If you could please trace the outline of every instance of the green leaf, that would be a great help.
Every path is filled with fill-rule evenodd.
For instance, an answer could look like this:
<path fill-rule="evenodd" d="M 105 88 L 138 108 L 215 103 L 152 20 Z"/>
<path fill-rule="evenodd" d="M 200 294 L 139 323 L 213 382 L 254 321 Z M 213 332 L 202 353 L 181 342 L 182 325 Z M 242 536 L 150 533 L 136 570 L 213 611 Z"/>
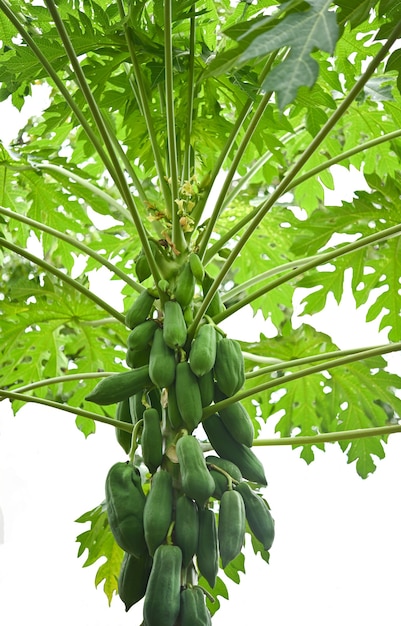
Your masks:
<path fill-rule="evenodd" d="M 206 600 L 207 606 L 212 616 L 218 611 L 220 607 L 220 603 L 218 599 L 219 596 L 228 599 L 229 597 L 227 586 L 219 576 L 217 576 L 215 585 L 212 589 L 206 579 L 200 576 L 198 582 L 199 585 L 204 588 L 213 599 L 213 602 L 207 595 Z"/>
<path fill-rule="evenodd" d="M 239 61 L 243 63 L 256 57 L 264 56 L 273 51 L 285 47 L 290 47 L 290 51 L 283 61 L 273 69 L 263 83 L 263 90 L 268 91 L 276 91 L 279 108 L 282 110 L 295 99 L 299 87 L 305 85 L 311 88 L 317 80 L 318 72 L 318 63 L 309 55 L 316 48 L 333 54 L 338 36 L 338 31 L 335 14 L 328 10 L 331 4 L 331 0 L 309 0 L 310 9 L 301 13 L 293 13 L 288 15 L 276 26 L 264 34 L 258 35 L 240 57 Z"/>
<path fill-rule="evenodd" d="M 106 512 L 102 504 L 80 516 L 76 521 L 78 523 L 90 523 L 90 528 L 76 537 L 79 544 L 78 557 L 83 555 L 87 550 L 86 559 L 83 564 L 83 568 L 92 565 L 99 559 L 104 558 L 106 559 L 99 567 L 96 574 L 95 581 L 96 587 L 104 580 L 103 588 L 110 604 L 115 593 L 117 593 L 117 582 L 120 568 L 124 552 L 116 543 L 109 527 Z"/>
<path fill-rule="evenodd" d="M 263 545 L 254 535 L 250 530 L 248 525 L 247 524 L 247 528 L 251 538 L 251 544 L 255 555 L 260 555 L 260 556 L 264 562 L 265 561 L 268 565 L 269 563 L 270 555 L 269 551 L 265 550 Z"/>
<path fill-rule="evenodd" d="M 232 560 L 224 569 L 224 573 L 232 580 L 237 584 L 241 583 L 240 582 L 240 578 L 239 573 L 241 572 L 245 573 L 245 558 L 244 553 L 240 552 L 235 559 Z"/>

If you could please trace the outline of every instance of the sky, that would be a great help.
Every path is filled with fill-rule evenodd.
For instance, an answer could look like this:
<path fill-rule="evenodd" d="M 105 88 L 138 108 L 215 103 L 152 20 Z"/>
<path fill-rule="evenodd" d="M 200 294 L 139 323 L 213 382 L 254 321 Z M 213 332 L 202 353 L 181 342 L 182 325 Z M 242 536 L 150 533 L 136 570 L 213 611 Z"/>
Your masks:
<path fill-rule="evenodd" d="M 401 435 L 392 435 L 385 447 L 386 457 L 368 479 L 362 480 L 336 444 L 328 445 L 325 453 L 317 452 L 315 462 L 308 466 L 299 457 L 299 451 L 284 447 L 254 448 L 265 467 L 268 483 L 265 493 L 276 522 L 276 536 L 269 566 L 246 549 L 246 575 L 242 575 L 240 585 L 228 582 L 230 601 L 224 601 L 213 622 L 213 626 L 238 625 L 251 621 L 255 625 L 288 626 L 293 623 L 302 626 L 378 626 L 400 626 L 398 581 L 401 561 L 401 538 L 397 523 L 401 518 L 401 500 L 398 495 L 401 473 Z M 0 410 L 0 601 L 0 622 L 6 626 L 17 626 L 37 620 L 41 626 L 69 626 L 72 622 L 80 626 L 140 626 L 142 619 L 142 602 L 125 614 L 122 603 L 115 597 L 110 608 L 100 585 L 96 590 L 94 580 L 98 564 L 83 569 L 84 556 L 78 559 L 76 536 L 87 529 L 87 525 L 77 524 L 74 520 L 103 501 L 105 476 L 111 465 L 125 458 L 110 426 L 98 424 L 96 434 L 85 439 L 75 426 L 73 416 L 44 407 L 26 406 L 14 418 L 8 402 L 2 402 Z M 304 322 L 330 334 L 340 348 L 386 343 L 386 334 L 378 331 L 378 321 L 365 324 L 362 307 L 356 311 L 349 293 L 338 306 L 331 300 L 323 313 L 294 320 L 295 325 Z M 263 328 L 259 318 L 252 320 L 247 308 L 225 323 L 225 331 L 237 339 L 255 340 Z M 7 108 L 0 106 L 0 138 L 6 143 L 10 140 L 12 120 Z M 91 288 L 105 296 L 104 275 L 99 273 L 92 277 Z M 113 280 L 107 288 L 108 299 L 116 306 L 118 284 Z M 401 374 L 401 356 L 397 353 L 389 357 L 391 370 Z M 272 436 L 274 427 L 268 424 L 264 435 Z M 342 177 L 342 190 L 349 183 L 353 181 Z M 303 295 L 298 292 L 295 307 Z M 21 116 L 17 114 L 17 123 L 21 126 Z"/>

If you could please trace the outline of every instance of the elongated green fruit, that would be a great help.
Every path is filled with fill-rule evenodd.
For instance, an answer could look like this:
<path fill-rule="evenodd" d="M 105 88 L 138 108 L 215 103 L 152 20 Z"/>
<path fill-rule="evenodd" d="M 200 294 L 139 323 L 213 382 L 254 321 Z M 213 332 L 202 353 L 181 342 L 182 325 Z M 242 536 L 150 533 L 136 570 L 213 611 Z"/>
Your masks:
<path fill-rule="evenodd" d="M 132 420 L 135 425 L 138 421 L 142 419 L 145 408 L 146 408 L 142 401 L 144 394 L 144 390 L 142 390 L 129 397 L 129 401 L 130 409 Z"/>
<path fill-rule="evenodd" d="M 209 454 L 205 459 L 211 475 L 215 483 L 215 490 L 213 494 L 213 497 L 220 499 L 228 487 L 228 480 L 225 474 L 224 474 L 217 469 L 212 468 L 214 466 L 223 470 L 236 481 L 242 481 L 242 475 L 238 467 L 230 461 Z"/>
<path fill-rule="evenodd" d="M 181 306 L 184 310 L 192 301 L 194 296 L 195 286 L 195 280 L 189 264 L 190 263 L 186 262 L 178 275 L 174 291 L 174 296 L 176 300 Z"/>
<path fill-rule="evenodd" d="M 185 495 L 181 495 L 177 498 L 175 510 L 174 539 L 174 543 L 179 546 L 182 552 L 182 564 L 184 568 L 188 566 L 192 559 L 197 549 L 199 534 L 199 521 L 197 505 L 192 500 Z"/>
<path fill-rule="evenodd" d="M 232 437 L 220 418 L 217 414 L 213 414 L 202 422 L 202 424 L 210 443 L 218 455 L 222 458 L 228 459 L 237 465 L 241 472 L 243 477 L 251 481 L 263 485 L 267 485 L 264 469 L 262 464 L 252 450 L 243 444 L 239 443 Z"/>
<path fill-rule="evenodd" d="M 155 332 L 158 327 L 156 321 L 152 320 L 147 320 L 136 326 L 135 326 L 128 336 L 127 343 L 128 349 L 135 351 L 139 351 L 144 349 L 151 341 Z"/>
<path fill-rule="evenodd" d="M 202 407 L 209 406 L 213 401 L 214 397 L 215 385 L 212 371 L 209 372 L 198 378 L 198 382 L 199 390 L 201 395 L 201 399 Z"/>
<path fill-rule="evenodd" d="M 132 421 L 129 400 L 128 398 L 118 403 L 116 411 L 116 419 L 130 424 L 134 423 Z M 116 437 L 118 442 L 126 453 L 128 454 L 131 446 L 131 433 L 130 433 L 119 428 L 115 428 Z"/>
<path fill-rule="evenodd" d="M 138 558 L 125 552 L 120 570 L 118 581 L 118 593 L 122 601 L 125 605 L 126 612 L 135 604 L 144 597 L 151 569 L 152 561 L 151 557 L 147 554 Z"/>
<path fill-rule="evenodd" d="M 212 298 L 212 299 L 206 311 L 207 315 L 213 318 L 216 315 L 225 311 L 225 307 L 223 303 L 219 292 L 217 290 Z M 203 285 L 203 295 L 205 296 L 209 290 L 214 280 L 206 273 L 205 273 L 202 285 Z"/>
<path fill-rule="evenodd" d="M 163 330 L 160 328 L 155 331 L 150 352 L 149 363 L 149 375 L 153 383 L 160 388 L 169 387 L 173 382 L 175 378 L 176 363 L 174 351 L 165 343 L 163 335 Z"/>
<path fill-rule="evenodd" d="M 156 409 L 159 415 L 159 419 L 162 420 L 162 410 L 161 401 L 160 390 L 156 388 L 152 388 L 147 391 L 147 397 L 148 403 L 152 408 Z"/>
<path fill-rule="evenodd" d="M 244 384 L 245 380 L 244 363 L 240 345 L 236 340 L 225 337 L 217 341 L 216 355 L 216 359 L 214 367 L 214 374 L 218 388 L 228 397 L 232 396 L 240 390 Z"/>
<path fill-rule="evenodd" d="M 203 324 L 199 329 L 194 339 L 190 350 L 189 359 L 190 366 L 193 373 L 200 377 L 211 371 L 215 364 L 216 356 L 216 331 L 212 324 Z"/>
<path fill-rule="evenodd" d="M 100 380 L 91 392 L 84 399 L 100 405 L 109 405 L 126 399 L 152 384 L 149 375 L 149 367 L 146 365 L 141 367 L 109 376 Z"/>
<path fill-rule="evenodd" d="M 202 449 L 197 438 L 191 435 L 184 435 L 178 439 L 176 446 L 176 452 L 180 467 L 182 486 L 184 493 L 195 501 L 199 507 L 203 507 L 209 498 L 213 493 L 215 486 L 213 479 L 208 471 Z"/>
<path fill-rule="evenodd" d="M 248 413 L 242 403 L 238 401 L 228 406 L 224 409 L 219 410 L 219 415 L 221 419 L 233 438 L 240 443 L 244 444 L 248 447 L 252 446 L 254 437 L 255 435 L 253 423 Z"/>
<path fill-rule="evenodd" d="M 240 553 L 244 542 L 246 522 L 245 508 L 243 499 L 239 492 L 234 490 L 228 490 L 223 493 L 220 502 L 218 529 L 219 550 L 223 569 Z"/>
<path fill-rule="evenodd" d="M 138 325 L 144 322 L 149 315 L 151 310 L 154 303 L 155 297 L 151 295 L 149 291 L 145 289 L 139 295 L 135 300 L 127 312 L 125 316 L 125 323 L 128 328 L 132 329 Z"/>
<path fill-rule="evenodd" d="M 143 518 L 145 503 L 145 496 L 142 488 L 139 470 L 131 464 L 119 462 L 113 465 L 107 474 L 105 487 L 107 515 L 111 531 L 117 543 L 124 551 L 134 555 L 138 558 L 146 554 L 147 550 L 144 534 Z"/>
<path fill-rule="evenodd" d="M 151 273 L 150 267 L 147 259 L 144 253 L 142 252 L 135 258 L 135 269 L 138 279 L 141 283 L 149 277 L 150 277 Z"/>
<path fill-rule="evenodd" d="M 232 462 L 226 459 L 217 456 L 211 455 L 206 455 L 205 459 L 207 466 L 214 465 L 222 469 L 230 475 L 235 481 L 240 482 L 243 480 L 242 474 L 237 466 Z"/>
<path fill-rule="evenodd" d="M 181 591 L 181 597 L 180 620 L 179 619 L 180 626 L 209 626 L 211 623 L 210 613 L 207 608 L 203 591 L 198 587 L 188 587 Z"/>
<path fill-rule="evenodd" d="M 146 500 L 143 517 L 145 539 L 150 555 L 153 556 L 156 550 L 165 540 L 172 519 L 173 507 L 173 489 L 171 476 L 166 470 L 159 470 L 152 478 L 151 488 Z"/>
<path fill-rule="evenodd" d="M 195 429 L 202 419 L 202 401 L 197 378 L 193 373 L 187 361 L 184 361 L 176 365 L 176 375 L 175 388 L 177 404 L 179 410 L 182 418 L 188 430 L 191 432 Z"/>
<path fill-rule="evenodd" d="M 199 509 L 199 535 L 198 546 L 196 555 L 197 565 L 200 573 L 207 581 L 212 589 L 215 585 L 219 565 L 218 561 L 219 557 L 216 518 L 214 512 L 210 509 Z"/>
<path fill-rule="evenodd" d="M 168 389 L 168 397 L 167 412 L 168 420 L 170 425 L 173 430 L 178 430 L 184 427 L 184 424 L 177 404 L 175 386 L 171 385 Z"/>
<path fill-rule="evenodd" d="M 153 408 L 149 408 L 144 411 L 143 416 L 143 427 L 141 437 L 141 443 L 143 459 L 151 474 L 154 474 L 161 464 L 163 456 L 162 448 L 163 442 L 160 419 L 157 409 Z"/>
<path fill-rule="evenodd" d="M 180 590 L 182 558 L 181 551 L 179 547 L 172 545 L 160 545 L 156 550 L 154 554 L 153 564 L 147 587 L 143 608 L 144 624 L 147 626 L 174 626 L 178 617 L 180 609 Z"/>
<path fill-rule="evenodd" d="M 148 364 L 149 360 L 150 350 L 150 345 L 148 345 L 140 350 L 135 350 L 128 348 L 126 354 L 126 363 L 129 368 L 133 369 L 141 367 Z"/>
<path fill-rule="evenodd" d="M 241 495 L 244 501 L 247 520 L 250 528 L 254 535 L 263 545 L 265 550 L 269 550 L 273 544 L 275 533 L 275 524 L 267 505 L 261 496 L 257 495 L 246 482 L 236 485 L 236 489 Z"/>
<path fill-rule="evenodd" d="M 199 256 L 195 253 L 191 253 L 189 256 L 189 264 L 193 275 L 198 282 L 201 284 L 204 278 L 205 271 Z"/>
<path fill-rule="evenodd" d="M 184 346 L 187 336 L 187 328 L 184 317 L 183 311 L 180 305 L 177 301 L 167 301 L 164 306 L 163 337 L 166 345 L 173 349 Z"/>

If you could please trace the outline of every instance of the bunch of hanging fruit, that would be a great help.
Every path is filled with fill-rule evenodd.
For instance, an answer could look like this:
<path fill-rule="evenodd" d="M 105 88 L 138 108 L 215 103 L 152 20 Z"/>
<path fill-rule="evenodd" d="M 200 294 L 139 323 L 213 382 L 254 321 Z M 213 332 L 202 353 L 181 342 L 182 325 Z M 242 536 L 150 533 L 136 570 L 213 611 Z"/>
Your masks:
<path fill-rule="evenodd" d="M 115 540 L 124 551 L 117 591 L 127 610 L 144 597 L 144 626 L 191 626 L 212 624 L 206 602 L 207 591 L 198 583 L 201 576 L 214 588 L 219 567 L 225 568 L 241 551 L 244 544 L 246 526 L 267 551 L 274 540 L 274 522 L 267 503 L 257 491 L 267 484 L 263 467 L 251 448 L 254 437 L 253 423 L 243 404 L 234 398 L 245 383 L 244 361 L 239 342 L 228 337 L 212 320 L 225 307 L 217 291 L 191 337 L 194 315 L 213 280 L 204 271 L 199 257 L 193 251 L 187 257 L 173 278 L 160 280 L 157 290 L 143 288 L 126 314 L 125 321 L 129 330 L 126 358 L 128 370 L 103 378 L 87 396 L 87 400 L 102 405 L 117 404 L 116 419 L 130 426 L 116 429 L 116 436 L 130 460 L 115 463 L 109 471 L 106 480 L 106 504 L 109 523 Z"/>

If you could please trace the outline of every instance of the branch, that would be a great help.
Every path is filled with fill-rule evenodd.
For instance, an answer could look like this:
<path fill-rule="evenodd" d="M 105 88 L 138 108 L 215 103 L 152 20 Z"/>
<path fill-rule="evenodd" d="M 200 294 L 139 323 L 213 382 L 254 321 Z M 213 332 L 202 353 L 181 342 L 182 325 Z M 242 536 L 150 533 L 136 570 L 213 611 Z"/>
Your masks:
<path fill-rule="evenodd" d="M 287 188 L 288 191 L 332 166 L 350 158 L 354 155 L 372 148 L 380 144 L 401 137 L 401 129 L 381 136 L 363 143 L 328 160 L 295 179 Z M 222 247 L 229 241 L 256 216 L 260 207 L 256 207 L 235 224 L 232 228 L 221 236 L 205 253 L 204 262 L 205 266 L 209 262 L 221 247 Z M 233 201 L 242 189 L 272 156 L 271 152 L 267 152 L 260 157 L 243 177 L 237 181 L 235 186 L 231 192 L 227 196 L 225 205 L 229 205 Z M 280 140 L 284 143 L 293 137 L 288 134 Z"/>
<path fill-rule="evenodd" d="M 314 138 L 298 160 L 284 177 L 268 200 L 261 204 L 256 215 L 252 220 L 224 263 L 220 271 L 214 280 L 197 313 L 189 330 L 196 329 L 215 293 L 249 239 L 256 231 L 257 227 L 270 209 L 281 196 L 286 192 L 288 187 L 305 164 L 314 153 L 353 102 L 384 58 L 401 33 L 401 20 L 378 53 L 369 64 L 363 76 L 358 80 L 339 106 Z"/>
<path fill-rule="evenodd" d="M 169 177 L 171 198 L 172 234 L 172 240 L 176 249 L 181 252 L 186 249 L 186 243 L 179 219 L 178 205 L 175 203 L 178 198 L 178 184 L 179 180 L 176 135 L 176 125 L 174 103 L 173 55 L 172 36 L 172 4 L 173 0 L 164 0 L 164 21 L 165 83 L 166 114 L 168 159 L 169 165 Z"/>
<path fill-rule="evenodd" d="M 123 171 L 115 150 L 114 145 L 110 137 L 108 129 L 98 105 L 91 91 L 72 43 L 63 21 L 61 18 L 54 0 L 44 0 L 53 20 L 65 50 L 74 72 L 75 79 L 90 110 L 99 133 L 109 154 L 112 163 L 115 176 L 114 180 L 131 211 L 137 211 L 133 199 L 129 204 L 127 196 L 127 185 Z"/>
<path fill-rule="evenodd" d="M 214 413 L 229 406 L 233 403 L 277 387 L 283 387 L 289 382 L 326 370 L 353 362 L 367 359 L 371 357 L 393 352 L 401 351 L 401 342 L 397 342 L 389 345 L 359 351 L 355 354 L 344 356 L 322 364 L 313 366 L 281 377 L 256 386 L 238 393 L 221 401 L 204 408 L 202 420 Z"/>
<path fill-rule="evenodd" d="M 142 219 L 130 190 L 123 170 L 115 150 L 114 140 L 111 139 L 108 127 L 103 118 L 102 114 L 90 89 L 66 29 L 55 4 L 54 0 L 44 0 L 53 19 L 75 74 L 75 78 L 89 107 L 98 129 L 106 146 L 115 170 L 115 183 L 119 189 L 132 216 L 135 226 L 146 256 L 154 279 L 157 286 L 160 279 L 160 274 L 152 253 Z"/>
<path fill-rule="evenodd" d="M 190 180 L 192 172 L 191 171 L 191 137 L 194 112 L 194 97 L 195 93 L 194 80 L 194 67 L 195 57 L 196 35 L 196 22 L 195 17 L 191 16 L 190 21 L 189 51 L 188 66 L 188 84 L 187 95 L 188 99 L 187 106 L 187 112 L 184 143 L 184 158 L 181 179 L 181 184 L 183 184 L 185 180 Z"/>
<path fill-rule="evenodd" d="M 248 98 L 245 102 L 236 120 L 226 141 L 224 148 L 220 152 L 214 167 L 210 175 L 210 180 L 207 191 L 205 190 L 200 200 L 190 216 L 194 218 L 196 225 L 200 220 L 204 209 L 217 178 L 222 169 L 225 162 L 244 124 L 254 105 L 255 101 L 253 98 Z M 259 84 L 262 84 L 271 67 L 276 55 L 274 53 L 268 60 L 260 76 Z M 208 242 L 205 237 L 202 241 L 205 250 Z"/>
<path fill-rule="evenodd" d="M 86 417 L 95 421 L 107 424 L 128 432 L 132 432 L 134 425 L 104 416 L 76 407 L 71 407 L 67 405 L 42 398 L 27 396 L 24 394 L 15 392 L 11 392 L 1 389 L 0 390 L 0 398 L 13 400 L 17 400 L 28 403 L 30 402 L 47 406 L 80 416 Z"/>
<path fill-rule="evenodd" d="M 141 68 L 136 53 L 131 34 L 129 24 L 129 16 L 126 16 L 122 0 L 117 0 L 118 7 L 120 14 L 133 71 L 138 92 L 137 93 L 131 81 L 130 84 L 134 94 L 138 101 L 138 105 L 144 118 L 148 133 L 160 186 L 164 199 L 166 207 L 168 206 L 169 190 L 166 180 L 166 173 L 163 165 L 158 141 L 154 126 L 151 112 L 149 106 L 149 99 L 143 79 Z"/>
<path fill-rule="evenodd" d="M 87 380 L 107 377 L 115 374 L 116 372 L 83 372 L 79 373 L 64 375 L 40 380 L 17 388 L 11 391 L 18 393 L 25 393 L 34 389 L 55 384 L 58 384 L 75 380 Z M 0 395 L 3 391 L 0 387 Z"/>
<path fill-rule="evenodd" d="M 287 263 L 280 265 L 258 275 L 254 276 L 250 279 L 238 285 L 222 295 L 222 301 L 224 302 L 230 300 L 240 294 L 242 295 L 247 289 L 275 275 L 290 269 L 297 268 L 315 259 L 316 261 L 321 255 L 314 255 L 314 256 L 287 262 Z"/>
<path fill-rule="evenodd" d="M 107 303 L 78 282 L 60 270 L 54 267 L 42 259 L 30 253 L 26 250 L 17 245 L 12 243 L 1 237 L 0 238 L 0 247 L 2 246 L 22 256 L 42 268 L 49 273 L 52 274 L 82 294 L 108 313 L 114 318 L 125 325 L 125 317 Z"/>
<path fill-rule="evenodd" d="M 372 244 L 397 236 L 401 233 L 401 224 L 394 226 L 369 236 L 363 237 L 356 241 L 329 252 L 316 255 L 308 262 L 303 263 L 301 266 L 297 267 L 290 273 L 271 282 L 245 297 L 241 298 L 241 300 L 213 318 L 213 321 L 217 324 L 251 302 L 264 295 L 275 288 L 312 268 L 314 268 L 331 260 L 339 257 Z"/>
<path fill-rule="evenodd" d="M 259 363 L 268 361 L 271 363 L 265 367 L 245 373 L 245 378 L 249 380 L 266 374 L 304 365 L 327 359 L 336 359 L 338 358 L 361 353 L 362 351 L 386 348 L 388 344 L 383 344 L 378 346 L 373 346 L 365 348 L 356 348 L 345 350 L 340 350 L 313 355 L 306 357 L 284 361 L 283 360 L 267 358 L 266 361 L 263 361 L 264 357 L 260 357 Z M 253 360 L 258 360 L 257 356 L 243 352 L 244 357 Z"/>
<path fill-rule="evenodd" d="M 301 445 L 317 445 L 323 443 L 330 443 L 377 436 L 384 436 L 395 433 L 401 432 L 401 424 L 378 427 L 374 427 L 370 428 L 319 434 L 311 436 L 303 436 L 287 437 L 267 439 L 257 439 L 253 441 L 253 446 L 283 446 L 290 445 L 295 447 Z"/>
<path fill-rule="evenodd" d="M 244 134 L 227 173 L 219 194 L 214 206 L 212 214 L 209 219 L 205 230 L 202 236 L 202 242 L 199 249 L 199 255 L 203 258 L 207 245 L 209 241 L 215 225 L 223 209 L 225 200 L 240 162 L 271 98 L 273 92 L 268 92 L 262 98 Z"/>
<path fill-rule="evenodd" d="M 23 215 L 21 215 L 0 206 L 0 213 L 18 221 L 25 223 L 39 230 L 50 234 L 51 235 L 68 243 L 85 254 L 91 257 L 108 269 L 136 291 L 141 292 L 143 288 L 130 278 L 120 269 L 89 247 L 68 235 L 55 229 Z"/>
<path fill-rule="evenodd" d="M 340 154 L 326 161 L 293 180 L 291 184 L 287 187 L 287 191 L 306 181 L 307 180 L 323 171 L 328 169 L 333 165 L 337 164 L 344 160 L 346 160 L 354 155 L 367 150 L 373 148 L 382 143 L 401 137 L 401 130 L 394 131 L 375 138 L 366 142 L 360 144 L 355 147 Z"/>
<path fill-rule="evenodd" d="M 73 112 L 81 125 L 105 166 L 114 180 L 116 176 L 111 162 L 103 148 L 98 138 L 88 123 L 84 114 L 78 106 L 66 87 L 64 83 L 35 42 L 6 1 L 0 0 L 0 8 L 9 20 L 15 27 L 23 39 L 30 48 L 46 71 L 48 75 L 54 83 Z"/>
<path fill-rule="evenodd" d="M 103 190 L 98 187 L 86 179 L 73 172 L 66 169 L 61 166 L 48 163 L 35 163 L 35 166 L 30 167 L 29 169 L 35 169 L 46 170 L 51 172 L 55 172 L 78 183 L 95 195 L 105 201 L 116 210 L 120 212 L 123 218 L 132 223 L 133 223 L 132 215 L 117 201 Z M 24 169 L 22 168 L 10 166 L 13 169 Z"/>

